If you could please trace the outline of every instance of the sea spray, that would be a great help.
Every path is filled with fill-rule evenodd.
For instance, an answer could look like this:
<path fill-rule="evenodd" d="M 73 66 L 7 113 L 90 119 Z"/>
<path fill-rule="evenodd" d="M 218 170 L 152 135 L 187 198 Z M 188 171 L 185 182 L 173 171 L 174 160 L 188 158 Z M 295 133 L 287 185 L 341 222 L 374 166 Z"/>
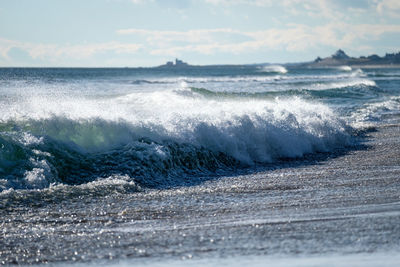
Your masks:
<path fill-rule="evenodd" d="M 179 73 L 161 73 L 157 70 L 126 70 L 119 72 L 104 70 L 91 71 L 85 76 L 86 70 L 68 70 L 73 76 L 66 75 L 62 70 L 34 70 L 35 74 L 32 79 L 16 76 L 0 82 L 2 87 L 0 105 L 3 111 L 0 115 L 0 186 L 1 190 L 16 189 L 39 189 L 59 185 L 81 185 L 114 177 L 124 177 L 138 186 L 156 188 L 195 184 L 198 176 L 211 177 L 221 173 L 231 173 L 236 169 L 256 164 L 273 163 L 283 158 L 298 158 L 307 154 L 321 151 L 328 152 L 351 143 L 351 124 L 357 114 L 361 114 L 364 107 L 374 107 L 369 101 L 382 108 L 366 108 L 368 114 L 377 109 L 377 116 L 358 116 L 358 121 L 371 119 L 385 113 L 385 106 L 397 113 L 396 101 L 386 102 L 379 98 L 382 93 L 378 82 L 372 79 L 377 72 L 354 70 L 341 73 L 334 69 L 315 70 L 290 68 L 287 73 L 263 72 L 257 67 L 217 67 L 213 69 L 179 70 Z"/>
<path fill-rule="evenodd" d="M 230 168 L 238 164 L 251 165 L 255 163 L 271 162 L 282 157 L 297 157 L 317 151 L 328 151 L 337 146 L 347 145 L 348 139 L 346 126 L 331 109 L 322 104 L 308 102 L 299 98 L 266 100 L 211 100 L 190 91 L 183 83 L 183 88 L 179 90 L 143 93 L 133 93 L 100 101 L 63 99 L 41 99 L 41 104 L 31 101 L 29 105 L 20 106 L 20 110 L 25 112 L 23 120 L 10 118 L 3 124 L 15 130 L 7 132 L 7 145 L 15 147 L 18 152 L 10 151 L 8 157 L 19 152 L 22 156 L 21 162 L 14 166 L 15 171 L 6 179 L 8 184 L 3 187 L 42 188 L 54 183 L 78 184 L 113 175 L 128 175 L 141 184 L 149 186 L 167 185 L 184 174 L 197 174 L 213 172 L 217 169 Z M 190 94 L 180 94 L 185 90 Z M 27 141 L 32 139 L 38 142 Z"/>

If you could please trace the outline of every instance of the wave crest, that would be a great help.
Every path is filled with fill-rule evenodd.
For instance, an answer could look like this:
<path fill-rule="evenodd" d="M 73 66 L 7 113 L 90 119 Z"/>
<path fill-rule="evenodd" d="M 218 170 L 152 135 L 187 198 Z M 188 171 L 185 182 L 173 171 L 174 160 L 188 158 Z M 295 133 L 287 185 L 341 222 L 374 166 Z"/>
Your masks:
<path fill-rule="evenodd" d="M 174 101 L 148 113 L 143 113 L 145 109 L 135 99 L 127 98 L 129 108 L 136 102 L 135 108 L 141 109 L 140 119 L 136 116 L 113 120 L 102 117 L 77 118 L 55 115 L 41 119 L 18 120 L 1 123 L 0 127 L 7 130 L 0 134 L 1 145 L 6 148 L 0 152 L 0 172 L 4 178 L 0 180 L 0 187 L 4 190 L 8 188 L 44 188 L 54 184 L 80 184 L 115 175 L 127 175 L 138 184 L 147 187 L 168 187 L 184 183 L 187 175 L 193 176 L 214 173 L 221 169 L 227 171 L 238 166 L 270 162 L 280 158 L 291 158 L 318 151 L 328 151 L 336 147 L 348 144 L 349 138 L 347 126 L 326 105 L 307 102 L 299 98 L 284 100 L 279 99 L 264 101 L 206 101 L 199 98 L 190 98 L 169 92 L 167 96 L 179 98 Z M 141 104 L 149 108 L 156 105 L 157 97 L 146 97 L 146 103 L 140 98 Z M 176 105 L 184 102 L 192 107 Z M 118 99 L 119 107 L 123 108 L 122 102 Z M 166 92 L 162 92 L 164 102 Z"/>
<path fill-rule="evenodd" d="M 346 66 L 339 66 L 337 69 L 341 71 L 347 71 L 345 72 L 352 71 L 352 68 L 350 66 L 344 65 Z"/>
<path fill-rule="evenodd" d="M 278 73 L 285 74 L 289 71 L 286 68 L 280 65 L 268 65 L 261 68 L 262 73 L 263 72 L 272 73 Z"/>

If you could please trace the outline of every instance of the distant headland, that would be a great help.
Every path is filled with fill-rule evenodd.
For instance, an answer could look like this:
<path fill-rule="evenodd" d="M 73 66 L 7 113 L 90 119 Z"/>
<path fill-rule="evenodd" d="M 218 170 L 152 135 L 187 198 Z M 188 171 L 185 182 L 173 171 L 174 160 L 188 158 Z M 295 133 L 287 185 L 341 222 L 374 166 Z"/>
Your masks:
<path fill-rule="evenodd" d="M 367 56 L 353 57 L 348 56 L 342 49 L 338 49 L 335 53 L 328 57 L 323 58 L 319 57 L 312 61 L 307 62 L 303 62 L 280 64 L 278 65 L 289 66 L 296 66 L 316 68 L 320 68 L 342 66 L 346 65 L 348 66 L 373 67 L 383 67 L 400 66 L 400 52 L 396 53 L 386 53 L 385 56 L 381 57 L 375 54 Z M 245 65 L 262 66 L 274 65 L 275 64 L 267 63 L 246 64 L 234 65 L 223 64 L 219 65 L 192 65 L 177 58 L 176 57 L 175 61 L 169 61 L 162 65 L 156 67 L 154 68 L 171 69 L 183 69 L 187 68 L 210 67 L 208 66 L 217 67 L 237 67 Z"/>
<path fill-rule="evenodd" d="M 400 65 L 400 52 L 396 53 L 390 53 L 392 54 L 386 53 L 386 56 L 381 57 L 375 54 L 367 56 L 361 56 L 357 58 L 348 56 L 343 50 L 339 49 L 334 54 L 329 57 L 323 58 L 317 57 L 314 61 L 310 62 L 304 63 L 303 64 L 310 67 L 324 67 L 345 65 L 354 66 L 365 66 L 372 65 L 370 66 L 385 65 Z"/>

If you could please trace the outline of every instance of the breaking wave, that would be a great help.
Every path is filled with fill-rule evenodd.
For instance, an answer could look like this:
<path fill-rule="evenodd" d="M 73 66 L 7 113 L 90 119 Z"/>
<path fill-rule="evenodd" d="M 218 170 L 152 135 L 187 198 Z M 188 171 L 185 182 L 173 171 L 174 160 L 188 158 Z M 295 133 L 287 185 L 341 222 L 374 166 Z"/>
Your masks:
<path fill-rule="evenodd" d="M 291 158 L 300 157 L 307 153 L 330 150 L 350 143 L 348 126 L 326 105 L 319 103 L 312 103 L 297 97 L 286 99 L 252 99 L 237 101 L 233 99 L 228 100 L 206 99 L 186 87 L 179 90 L 173 90 L 150 92 L 140 92 L 104 99 L 87 99 L 31 98 L 27 101 L 14 103 L 14 111 L 3 115 L 0 124 L 0 190 L 48 188 L 55 185 L 78 185 L 112 177 L 125 177 L 139 187 L 162 188 L 185 184 L 192 184 L 195 176 L 215 174 L 258 163 L 269 163 L 281 158 Z"/>
<path fill-rule="evenodd" d="M 352 71 L 352 68 L 349 66 L 340 66 L 339 65 L 338 70 L 343 71 Z"/>
<path fill-rule="evenodd" d="M 261 68 L 261 71 L 263 72 L 274 73 L 278 73 L 285 74 L 289 71 L 284 67 L 279 65 L 267 65 L 269 66 L 265 66 Z"/>
<path fill-rule="evenodd" d="M 400 114 L 400 96 L 394 96 L 378 101 L 374 101 L 365 104 L 351 115 L 351 124 L 355 127 L 359 128 L 364 127 L 368 127 L 373 126 L 377 123 L 391 123 L 392 121 L 398 123 Z M 385 116 L 385 120 L 381 119 Z"/>
<path fill-rule="evenodd" d="M 307 87 L 311 90 L 324 90 L 335 89 L 353 87 L 367 86 L 368 87 L 376 87 L 376 83 L 372 80 L 366 79 L 353 79 L 355 80 L 350 80 L 334 82 L 320 83 L 311 84 L 311 85 Z"/>
<path fill-rule="evenodd" d="M 324 97 L 328 99 L 333 97 L 338 98 L 358 97 L 365 98 L 375 97 L 379 89 L 374 81 L 366 79 L 357 79 L 353 80 L 348 80 L 333 82 L 328 81 L 312 83 L 310 84 L 296 83 L 294 89 L 292 84 L 283 84 L 270 88 L 266 86 L 262 87 L 259 89 L 255 88 L 251 91 L 247 90 L 239 91 L 241 90 L 233 91 L 231 90 L 221 91 L 199 87 L 190 87 L 191 92 L 198 95 L 208 98 L 212 98 L 221 99 L 225 98 L 229 99 L 242 98 L 267 99 L 273 100 L 276 97 L 291 97 L 296 96 L 301 97 L 304 99 L 315 97 Z M 187 92 L 183 93 L 187 95 Z"/>

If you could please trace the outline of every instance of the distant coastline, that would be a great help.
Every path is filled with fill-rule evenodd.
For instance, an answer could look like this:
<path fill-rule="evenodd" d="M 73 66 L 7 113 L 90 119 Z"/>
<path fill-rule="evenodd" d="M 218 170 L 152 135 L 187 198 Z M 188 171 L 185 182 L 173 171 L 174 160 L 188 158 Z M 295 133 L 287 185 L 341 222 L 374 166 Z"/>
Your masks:
<path fill-rule="evenodd" d="M 348 56 L 341 48 L 332 55 L 328 57 L 322 58 L 318 56 L 315 60 L 308 62 L 298 62 L 275 64 L 277 63 L 265 63 L 245 64 L 231 65 L 233 64 L 192 65 L 188 63 L 176 58 L 175 61 L 169 61 L 162 65 L 155 67 L 156 68 L 178 69 L 192 67 L 202 67 L 235 66 L 243 66 L 248 65 L 261 66 L 276 65 L 291 66 L 295 66 L 315 68 L 321 68 L 343 66 L 347 66 L 369 68 L 377 68 L 400 67 L 400 52 L 396 53 L 386 53 L 385 56 L 381 57 L 375 54 L 367 56 L 353 57 Z"/>
<path fill-rule="evenodd" d="M 305 63 L 299 63 L 300 65 L 308 67 L 323 67 L 344 66 L 344 65 L 356 67 L 357 66 L 366 68 L 371 67 L 381 67 L 400 66 L 400 52 L 396 53 L 390 53 L 392 54 L 386 53 L 386 56 L 381 57 L 375 54 L 367 56 L 361 56 L 357 58 L 348 56 L 343 50 L 339 49 L 334 54 L 329 57 L 323 58 L 317 57 L 314 61 Z"/>
<path fill-rule="evenodd" d="M 177 70 L 192 68 L 192 69 L 199 68 L 228 68 L 226 67 L 235 68 L 240 68 L 244 66 L 254 66 L 258 67 L 273 66 L 282 66 L 290 68 L 293 67 L 318 68 L 327 68 L 345 66 L 349 66 L 355 68 L 400 68 L 400 52 L 394 53 L 386 53 L 385 56 L 380 57 L 379 55 L 373 54 L 368 56 L 352 57 L 347 55 L 343 50 L 339 49 L 335 53 L 328 57 L 321 58 L 319 56 L 312 61 L 294 62 L 279 63 L 273 62 L 248 63 L 240 64 L 216 64 L 194 65 L 177 58 L 173 61 L 168 61 L 164 64 L 156 66 L 148 66 L 144 67 L 142 66 L 108 67 L 96 66 L 98 67 L 66 66 L 47 66 L 43 67 L 35 66 L 0 66 L 0 69 L 69 69 L 67 68 L 76 69 L 154 69 Z"/>

